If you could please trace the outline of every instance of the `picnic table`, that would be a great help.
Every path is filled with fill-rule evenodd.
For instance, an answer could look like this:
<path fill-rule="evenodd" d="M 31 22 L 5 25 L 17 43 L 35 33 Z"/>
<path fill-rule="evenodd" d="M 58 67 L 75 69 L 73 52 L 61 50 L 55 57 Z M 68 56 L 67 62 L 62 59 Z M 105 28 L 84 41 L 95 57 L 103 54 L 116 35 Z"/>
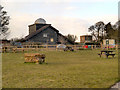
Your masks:
<path fill-rule="evenodd" d="M 116 55 L 112 53 L 115 51 L 109 50 L 102 50 L 100 54 L 97 54 L 101 57 L 103 54 L 104 52 L 107 58 L 109 57 L 107 56 L 111 56 L 114 57 Z"/>

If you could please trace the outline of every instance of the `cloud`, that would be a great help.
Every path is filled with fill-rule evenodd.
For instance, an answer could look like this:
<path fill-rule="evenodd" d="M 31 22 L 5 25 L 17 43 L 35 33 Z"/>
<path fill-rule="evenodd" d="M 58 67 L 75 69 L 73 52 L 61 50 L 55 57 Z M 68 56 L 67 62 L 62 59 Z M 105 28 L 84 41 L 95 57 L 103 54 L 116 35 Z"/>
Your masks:
<path fill-rule="evenodd" d="M 8 11 L 8 13 L 10 16 L 14 14 L 16 14 L 20 13 L 18 14 L 22 13 L 29 14 L 27 13 L 32 14 L 38 14 L 38 12 L 40 16 L 41 13 L 46 15 L 50 14 L 48 15 L 58 16 L 59 15 L 60 16 L 64 14 L 65 10 L 67 10 L 67 6 L 69 9 L 69 4 L 65 3 L 58 3 L 60 4 L 56 3 L 57 4 L 51 3 L 53 4 L 49 3 L 44 3 L 46 2 L 42 3 L 43 2 L 39 3 L 35 2 L 34 3 L 28 2 L 22 2 L 24 3 L 20 2 L 21 3 L 17 2 L 12 2 L 6 3 L 6 2 L 2 4 L 4 6 L 4 10 Z"/>
<path fill-rule="evenodd" d="M 74 6 L 69 6 L 64 9 L 69 10 L 76 10 L 78 8 Z"/>
<path fill-rule="evenodd" d="M 87 32 L 87 28 L 89 25 L 87 21 L 80 19 L 76 18 L 60 17 L 56 17 L 46 16 L 44 17 L 43 17 L 46 21 L 48 24 L 52 24 L 52 26 L 59 30 L 60 33 L 64 35 L 70 34 L 77 35 L 78 37 L 79 40 L 79 36 L 83 34 L 86 34 Z M 10 20 L 10 25 L 9 25 L 11 33 L 10 34 L 9 38 L 13 38 L 17 37 L 20 38 L 20 37 L 28 35 L 29 30 L 28 29 L 28 25 L 29 25 L 33 24 L 36 19 L 38 19 L 39 15 L 35 14 L 37 15 L 22 14 L 18 16 L 13 16 L 15 17 Z"/>
<path fill-rule="evenodd" d="M 52 24 L 52 26 L 53 26 L 59 30 L 60 32 L 61 33 L 65 35 L 69 34 L 73 34 L 78 36 L 78 40 L 80 35 L 87 34 L 88 28 L 89 26 L 94 24 L 99 21 L 104 21 L 105 23 L 112 22 L 113 25 L 117 20 L 117 15 L 109 15 L 97 16 L 94 15 L 91 17 L 88 15 L 80 17 L 83 14 L 78 13 L 77 14 L 78 10 L 83 13 L 85 13 L 84 11 L 80 10 L 80 8 L 76 5 L 71 5 L 71 3 L 78 2 L 109 2 L 114 0 L 88 0 L 90 1 L 86 0 L 23 0 L 25 1 L 21 0 L 20 1 L 16 0 L 9 0 L 7 1 L 3 1 L 3 5 L 5 5 L 5 8 L 8 12 L 11 18 L 10 23 L 10 29 L 11 33 L 9 37 L 10 38 L 16 37 L 20 38 L 19 37 L 28 35 L 28 25 L 33 24 L 36 19 L 40 18 L 44 18 L 47 22 L 48 24 Z M 35 4 L 37 3 L 35 2 L 41 2 L 39 3 Z M 73 11 L 77 10 L 76 11 L 76 12 Z M 87 11 L 85 12 L 90 12 L 88 11 Z M 23 3 L 18 3 L 21 2 Z M 75 16 L 77 16 L 78 14 L 78 17 Z M 72 16 L 73 14 L 74 16 Z M 39 8 L 41 9 L 38 9 Z M 70 12 L 67 12 L 68 11 Z"/>
<path fill-rule="evenodd" d="M 17 14 L 12 17 L 11 18 L 10 23 L 9 27 L 10 25 L 10 30 L 11 32 L 9 38 L 13 38 L 16 37 L 21 38 L 19 37 L 28 35 L 29 30 L 28 29 L 28 25 L 29 25 L 33 24 L 36 19 L 40 18 L 44 18 L 48 24 L 52 24 L 52 26 L 59 30 L 60 33 L 64 35 L 70 34 L 77 35 L 78 39 L 79 42 L 79 39 L 80 35 L 88 34 L 88 30 L 89 26 L 93 25 L 94 24 L 99 21 L 103 21 L 106 25 L 108 22 L 112 22 L 113 25 L 117 20 L 117 15 L 108 15 L 99 17 L 99 16 L 89 18 L 85 19 L 69 17 L 61 16 L 56 16 L 56 17 L 48 15 L 38 14 L 25 14 L 19 13 Z M 40 17 L 40 15 L 43 16 L 45 17 Z"/>
<path fill-rule="evenodd" d="M 113 24 L 115 24 L 118 20 L 118 16 L 117 15 L 113 15 L 107 14 L 109 15 L 105 14 L 107 15 L 97 16 L 90 17 L 84 20 L 88 20 L 89 23 L 94 24 L 99 21 L 102 21 L 106 24 L 110 22 Z"/>
<path fill-rule="evenodd" d="M 76 18 L 62 17 L 58 17 L 54 18 L 50 19 L 52 18 L 48 18 L 48 22 L 49 20 L 55 28 L 56 27 L 59 31 L 60 30 L 61 33 L 67 35 L 67 34 L 71 34 L 78 35 L 78 36 L 82 34 L 86 34 L 87 30 L 87 28 L 89 25 L 89 23 L 85 20 L 79 19 L 81 18 Z"/>

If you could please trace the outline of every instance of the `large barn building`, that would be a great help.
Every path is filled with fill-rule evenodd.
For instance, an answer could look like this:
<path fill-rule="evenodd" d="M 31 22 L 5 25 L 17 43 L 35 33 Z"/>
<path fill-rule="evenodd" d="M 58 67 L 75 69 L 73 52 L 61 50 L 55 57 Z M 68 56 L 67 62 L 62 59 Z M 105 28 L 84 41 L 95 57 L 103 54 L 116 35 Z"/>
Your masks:
<path fill-rule="evenodd" d="M 69 38 L 67 38 L 61 34 L 60 34 L 58 30 L 52 26 L 50 25 L 52 24 L 46 24 L 46 21 L 44 19 L 40 18 L 36 20 L 34 24 L 30 25 L 29 26 L 29 35 L 25 37 L 25 41 L 30 42 L 38 42 L 42 44 L 48 44 L 52 45 L 59 44 L 73 44 L 73 42 L 69 40 L 67 39 Z"/>

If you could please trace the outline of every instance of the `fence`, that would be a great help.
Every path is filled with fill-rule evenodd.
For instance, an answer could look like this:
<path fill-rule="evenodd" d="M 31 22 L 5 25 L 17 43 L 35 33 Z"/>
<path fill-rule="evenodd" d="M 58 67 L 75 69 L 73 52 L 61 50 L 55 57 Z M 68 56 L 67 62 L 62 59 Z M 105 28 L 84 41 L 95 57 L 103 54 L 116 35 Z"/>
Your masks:
<path fill-rule="evenodd" d="M 6 50 L 10 51 L 14 51 L 15 52 L 19 50 L 19 51 L 23 51 L 36 50 L 64 50 L 61 48 L 57 48 L 57 45 L 22 45 L 21 47 L 8 45 L 3 45 L 2 48 L 3 51 L 7 51 Z M 75 50 L 87 49 L 91 49 L 91 50 L 95 49 L 99 49 L 103 50 L 104 49 L 109 49 L 107 50 L 111 49 L 118 50 L 118 45 L 111 46 L 109 45 L 110 46 L 98 45 L 68 45 L 66 46 L 71 47 Z"/>

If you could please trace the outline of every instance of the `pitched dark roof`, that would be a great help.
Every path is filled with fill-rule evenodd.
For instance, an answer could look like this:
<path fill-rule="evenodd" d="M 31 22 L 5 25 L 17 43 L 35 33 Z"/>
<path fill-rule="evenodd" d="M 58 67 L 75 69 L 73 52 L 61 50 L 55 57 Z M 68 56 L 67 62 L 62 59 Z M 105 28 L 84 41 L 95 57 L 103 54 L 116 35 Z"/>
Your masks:
<path fill-rule="evenodd" d="M 65 41 L 66 39 L 69 43 L 74 44 L 74 42 L 70 40 L 65 36 L 60 33 L 58 33 L 59 35 L 65 38 Z"/>
<path fill-rule="evenodd" d="M 43 27 L 36 31 L 32 33 L 25 37 L 25 40 L 28 40 L 29 39 L 43 30 L 49 27 L 50 26 L 52 25 L 49 24 L 44 26 Z"/>

